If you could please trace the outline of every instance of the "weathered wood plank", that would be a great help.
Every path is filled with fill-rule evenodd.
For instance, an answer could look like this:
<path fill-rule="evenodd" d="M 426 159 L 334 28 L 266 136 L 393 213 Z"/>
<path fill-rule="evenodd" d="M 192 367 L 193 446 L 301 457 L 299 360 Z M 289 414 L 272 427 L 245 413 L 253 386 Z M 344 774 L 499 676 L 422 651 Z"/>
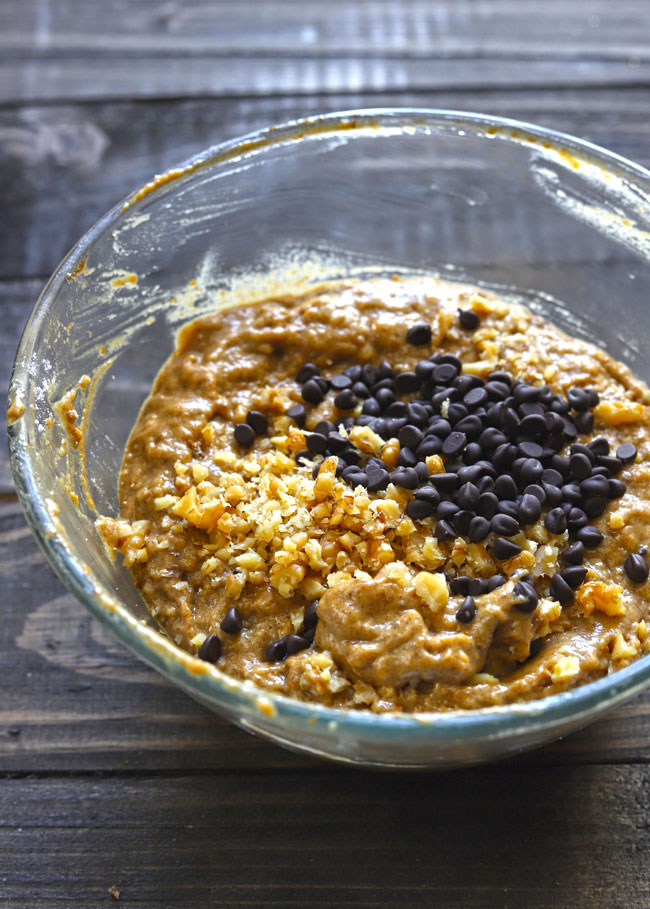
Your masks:
<path fill-rule="evenodd" d="M 641 0 L 623 0 L 615 5 L 603 0 L 593 0 L 588 4 L 567 5 L 563 0 L 529 0 L 524 4 L 513 0 L 485 3 L 478 0 L 440 0 L 435 5 L 423 0 L 363 0 L 352 5 L 342 0 L 319 3 L 303 3 L 292 0 L 276 0 L 271 4 L 253 0 L 187 0 L 153 4 L 150 0 L 118 0 L 108 5 L 97 0 L 46 0 L 37 3 L 20 0 L 5 0 L 0 11 L 0 47 L 32 55 L 52 50 L 73 53 L 129 51 L 182 54 L 208 53 L 210 57 L 251 53 L 313 56 L 341 52 L 356 58 L 380 53 L 407 56 L 528 55 L 602 57 L 609 58 L 638 56 L 647 60 L 650 52 L 643 33 L 650 29 L 647 5 Z"/>
<path fill-rule="evenodd" d="M 477 96 L 466 93 L 430 93 L 421 96 L 405 93 L 370 96 L 366 94 L 236 100 L 207 100 L 149 103 L 115 103 L 5 109 L 0 111 L 0 171 L 4 177 L 3 199 L 10 218 L 0 227 L 0 277 L 47 275 L 84 231 L 121 197 L 159 173 L 205 147 L 273 123 L 320 112 L 368 105 L 437 106 L 470 110 L 478 105 Z M 487 112 L 529 120 L 583 136 L 642 163 L 650 162 L 650 93 L 644 90 L 604 90 L 583 95 L 579 92 L 489 92 L 480 97 L 480 106 Z"/>
<path fill-rule="evenodd" d="M 482 92 L 491 87 L 639 85 L 650 80 L 649 18 L 643 2 L 572 4 L 559 0 L 521 4 L 510 0 L 487 4 L 479 2 L 402 3 L 380 0 L 350 5 L 338 1 L 324 4 L 242 2 L 138 3 L 124 1 L 112 4 L 43 0 L 37 4 L 11 0 L 0 8 L 0 100 L 12 102 L 76 99 L 265 95 L 282 93 L 416 91 L 459 87 Z"/>
<path fill-rule="evenodd" d="M 650 61 L 634 56 L 616 60 L 603 60 L 524 57 L 484 58 L 470 54 L 461 58 L 359 58 L 346 56 L 306 57 L 281 56 L 277 57 L 247 56 L 215 57 L 209 54 L 152 56 L 115 51 L 111 54 L 74 56 L 66 52 L 14 58 L 6 53 L 0 61 L 0 103 L 24 103 L 132 98 L 143 99 L 210 97 L 260 97 L 275 94 L 353 93 L 362 92 L 373 94 L 395 90 L 421 92 L 461 89 L 480 95 L 487 89 L 586 87 L 591 88 L 646 86 L 650 81 Z"/>
<path fill-rule="evenodd" d="M 4 907 L 108 906 L 108 887 L 117 886 L 124 906 L 150 907 L 259 906 L 474 907 L 571 907 L 575 909 L 615 909 L 650 905 L 650 879 L 648 875 L 650 767 L 529 768 L 508 766 L 488 768 L 441 777 L 421 775 L 384 776 L 348 771 L 200 775 L 191 777 L 8 779 L 0 789 L 0 858 Z"/>
<path fill-rule="evenodd" d="M 136 659 L 63 588 L 45 562 L 15 502 L 0 502 L 0 601 L 5 605 L 0 633 L 0 665 L 3 675 L 3 697 L 0 709 L 0 771 L 180 770 L 298 767 L 313 763 L 249 736 L 209 713 Z M 592 727 L 526 759 L 534 763 L 564 763 L 600 761 L 643 762 L 650 760 L 650 691 Z"/>

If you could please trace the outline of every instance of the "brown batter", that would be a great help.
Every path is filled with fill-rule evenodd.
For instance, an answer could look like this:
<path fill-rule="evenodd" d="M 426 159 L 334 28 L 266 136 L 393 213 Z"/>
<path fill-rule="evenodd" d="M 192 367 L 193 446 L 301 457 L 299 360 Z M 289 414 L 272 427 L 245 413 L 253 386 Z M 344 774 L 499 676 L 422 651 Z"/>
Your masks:
<path fill-rule="evenodd" d="M 204 317 L 182 330 L 177 351 L 161 371 L 129 440 L 120 477 L 121 518 L 98 521 L 105 539 L 121 553 L 153 615 L 179 645 L 195 653 L 210 634 L 220 636 L 219 669 L 297 698 L 350 708 L 417 711 L 475 708 L 537 698 L 593 680 L 628 664 L 647 650 L 650 582 L 633 583 L 623 569 L 624 559 L 650 542 L 650 447 L 648 443 L 650 391 L 603 351 L 566 335 L 526 310 L 469 287 L 419 277 L 334 285 L 300 298 L 276 299 Z M 586 577 L 570 603 L 560 603 L 549 590 L 550 578 L 563 568 L 559 553 L 570 543 L 567 533 L 549 533 L 542 516 L 515 537 L 520 553 L 496 560 L 487 541 L 441 540 L 434 536 L 435 517 L 413 520 L 405 514 L 414 493 L 392 485 L 374 493 L 336 477 L 331 457 L 314 477 L 312 461 L 295 457 L 320 419 L 341 420 L 331 395 L 308 411 L 303 429 L 285 414 L 293 404 L 303 403 L 295 374 L 310 361 L 328 378 L 355 364 L 387 362 L 405 371 L 438 350 L 461 359 L 464 373 L 485 378 L 496 369 L 565 396 L 571 387 L 593 388 L 600 396 L 593 429 L 580 442 L 605 436 L 613 452 L 624 442 L 634 443 L 639 454 L 617 475 L 628 487 L 593 523 L 605 540 L 585 555 Z M 318 600 L 318 621 L 314 644 L 279 661 L 269 661 L 267 648 L 273 641 L 301 632 L 306 605 Z M 450 582 L 457 575 L 486 578 L 503 575 L 503 585 L 475 598 L 476 616 L 466 623 L 456 617 L 464 598 L 451 593 Z M 349 435 L 361 452 L 381 458 L 389 470 L 395 467 L 400 444 L 356 425 Z M 252 409 L 268 416 L 271 427 L 245 449 L 233 439 L 233 429 Z M 515 586 L 522 578 L 534 584 L 539 598 L 533 611 L 518 610 Z M 407 327 L 423 322 L 432 326 L 431 342 L 425 348 L 405 343 Z M 226 634 L 219 625 L 234 606 L 243 628 Z M 458 309 L 475 313 L 481 321 L 471 332 L 458 325 Z M 430 474 L 445 470 L 436 454 L 426 461 Z"/>

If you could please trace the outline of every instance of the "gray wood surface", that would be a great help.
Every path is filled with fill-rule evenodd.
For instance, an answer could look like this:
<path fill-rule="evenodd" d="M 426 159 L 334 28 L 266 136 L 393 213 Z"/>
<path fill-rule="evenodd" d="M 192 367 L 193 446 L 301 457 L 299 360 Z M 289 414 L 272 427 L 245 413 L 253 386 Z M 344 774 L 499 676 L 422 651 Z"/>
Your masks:
<path fill-rule="evenodd" d="M 66 592 L 44 560 L 16 502 L 4 442 L 0 453 L 0 907 L 115 906 L 107 888 L 116 886 L 126 907 L 267 906 L 650 907 L 650 690 L 605 719 L 566 740 L 498 765 L 442 775 L 383 775 L 340 769 L 278 749 L 216 718 L 135 659 Z M 580 135 L 649 166 L 650 162 L 650 6 L 646 1 L 568 3 L 563 0 L 457 0 L 421 2 L 327 0 L 323 3 L 181 0 L 5 0 L 0 8 L 0 389 L 5 387 L 21 329 L 48 276 L 73 243 L 104 211 L 145 180 L 204 147 L 272 123 L 327 110 L 381 105 L 450 107 L 516 117 Z"/>

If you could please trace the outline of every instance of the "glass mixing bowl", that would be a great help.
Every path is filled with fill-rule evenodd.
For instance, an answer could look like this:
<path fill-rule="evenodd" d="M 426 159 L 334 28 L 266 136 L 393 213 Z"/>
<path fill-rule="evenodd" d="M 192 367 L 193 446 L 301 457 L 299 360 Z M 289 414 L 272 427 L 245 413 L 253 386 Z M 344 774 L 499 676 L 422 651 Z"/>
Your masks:
<path fill-rule="evenodd" d="M 181 650 L 154 625 L 125 568 L 110 559 L 94 527 L 96 514 L 117 514 L 117 479 L 123 446 L 160 365 L 172 351 L 178 326 L 208 310 L 272 292 L 278 284 L 295 289 L 335 276 L 425 271 L 481 284 L 521 298 L 568 332 L 597 342 L 650 383 L 650 308 L 647 304 L 650 269 L 650 172 L 578 139 L 522 123 L 466 113 L 411 109 L 352 111 L 307 119 L 264 131 L 210 149 L 148 184 L 104 216 L 62 262 L 35 306 L 18 351 L 9 394 L 10 449 L 17 490 L 30 523 L 55 571 L 87 608 L 141 658 L 199 701 L 242 727 L 290 748 L 347 762 L 388 767 L 446 767 L 486 761 L 560 737 L 636 695 L 650 680 L 650 655 L 608 677 L 563 694 L 501 708 L 432 715 L 386 715 L 331 709 L 288 699 L 231 678 Z"/>

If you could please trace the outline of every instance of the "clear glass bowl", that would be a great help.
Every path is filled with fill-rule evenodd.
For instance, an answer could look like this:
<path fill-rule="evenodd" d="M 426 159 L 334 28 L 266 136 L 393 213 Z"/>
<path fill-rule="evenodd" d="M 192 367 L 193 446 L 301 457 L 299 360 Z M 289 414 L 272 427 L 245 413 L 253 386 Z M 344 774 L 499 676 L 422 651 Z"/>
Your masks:
<path fill-rule="evenodd" d="M 172 350 L 177 327 L 208 309 L 269 291 L 279 283 L 298 289 L 329 276 L 425 271 L 475 282 L 526 298 L 532 307 L 572 333 L 596 341 L 650 383 L 650 307 L 646 304 L 650 275 L 650 174 L 638 166 L 577 139 L 521 123 L 465 113 L 430 110 L 369 110 L 327 115 L 266 130 L 208 150 L 143 188 L 103 217 L 62 262 L 34 308 L 18 352 L 10 389 L 9 435 L 15 481 L 26 515 L 52 566 L 76 596 L 136 654 L 198 700 L 244 728 L 290 748 L 347 762 L 388 767 L 442 767 L 486 761 L 557 738 L 596 718 L 639 692 L 650 680 L 650 656 L 603 680 L 546 699 L 474 712 L 419 715 L 380 715 L 308 705 L 237 681 L 185 653 L 155 627 L 127 572 L 109 558 L 94 528 L 95 512 L 116 515 L 116 483 L 124 443 L 159 367 Z M 75 449 L 64 426 L 75 415 L 56 403 L 77 389 L 74 405 L 83 440 Z"/>

